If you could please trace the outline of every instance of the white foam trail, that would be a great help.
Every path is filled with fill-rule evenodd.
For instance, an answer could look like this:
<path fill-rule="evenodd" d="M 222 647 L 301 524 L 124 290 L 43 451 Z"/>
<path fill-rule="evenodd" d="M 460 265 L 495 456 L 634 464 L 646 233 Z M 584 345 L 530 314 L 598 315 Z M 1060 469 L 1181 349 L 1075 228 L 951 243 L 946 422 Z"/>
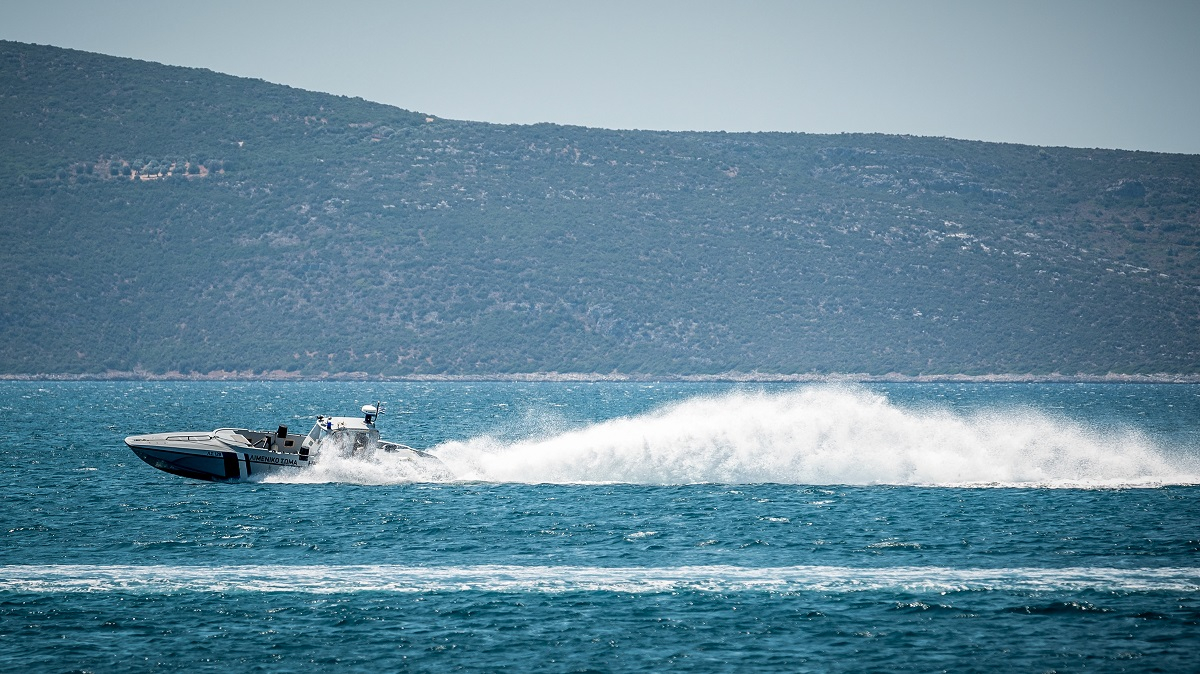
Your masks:
<path fill-rule="evenodd" d="M 1077 422 L 1026 409 L 967 414 L 941 409 L 912 409 L 894 405 L 885 396 L 856 387 L 812 386 L 781 393 L 740 392 L 685 400 L 639 416 L 620 418 L 548 434 L 539 422 L 522 441 L 485 435 L 462 442 L 448 442 L 432 450 L 457 480 L 520 483 L 746 484 L 759 483 L 874 485 L 1069 487 L 1137 487 L 1200 483 L 1200 467 L 1194 457 L 1169 455 L 1135 430 L 1093 430 Z M 305 478 L 279 478 L 378 484 L 439 479 L 382 456 L 370 461 L 331 461 Z"/>
<path fill-rule="evenodd" d="M 1150 441 L 1131 431 L 1108 433 L 1090 431 L 1077 423 L 1026 410 L 965 415 L 943 410 L 915 410 L 898 407 L 881 395 L 856 388 L 810 387 L 784 393 L 738 393 L 683 401 L 645 415 L 611 420 L 546 438 L 507 443 L 486 436 L 438 447 L 435 453 L 460 480 L 541 483 L 614 482 L 651 484 L 722 483 L 1082 486 L 1138 486 L 1200 482 L 1200 474 L 1168 460 Z"/>
<path fill-rule="evenodd" d="M 0 592 L 47 594 L 82 592 L 126 592 L 140 594 L 187 592 L 290 592 L 316 594 L 367 592 L 455 592 L 459 591 L 556 593 L 582 591 L 629 593 L 655 593 L 681 591 L 724 592 L 744 591 L 845 593 L 863 591 L 889 591 L 923 593 L 971 591 L 1044 592 L 1200 592 L 1200 567 L 1122 569 L 1098 567 L 966 569 L 927 566 L 870 568 L 827 566 L 747 567 L 717 565 L 664 567 L 522 566 L 495 565 L 422 567 L 390 565 L 232 566 L 170 566 L 12 565 L 0 567 Z"/>

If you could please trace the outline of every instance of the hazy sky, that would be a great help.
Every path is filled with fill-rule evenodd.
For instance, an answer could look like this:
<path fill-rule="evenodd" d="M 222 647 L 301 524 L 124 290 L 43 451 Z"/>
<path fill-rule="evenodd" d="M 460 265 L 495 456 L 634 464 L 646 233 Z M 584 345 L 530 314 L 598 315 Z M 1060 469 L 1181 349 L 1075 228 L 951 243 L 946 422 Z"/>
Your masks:
<path fill-rule="evenodd" d="M 550 122 L 612 128 L 695 130 L 901 133 L 1023 143 L 1200 153 L 1200 1 L 874 2 L 568 2 L 412 2 L 122 2 L 5 0 L 0 6 L 0 38 L 67 47 L 259 78 L 311 90 L 361 97 L 443 117 L 496 122 Z"/>

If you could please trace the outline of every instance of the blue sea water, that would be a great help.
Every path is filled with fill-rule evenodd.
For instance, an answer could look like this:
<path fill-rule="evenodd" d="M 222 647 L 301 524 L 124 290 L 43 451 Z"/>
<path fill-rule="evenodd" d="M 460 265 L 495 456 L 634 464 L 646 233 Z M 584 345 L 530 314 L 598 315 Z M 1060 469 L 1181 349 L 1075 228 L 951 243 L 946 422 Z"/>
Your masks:
<path fill-rule="evenodd" d="M 481 671 L 1200 671 L 1200 385 L 895 384 L 862 386 L 689 384 L 444 383 L 2 382 L 0 448 L 6 478 L 0 488 L 0 671 L 93 671 Z M 305 429 L 319 413 L 349 414 L 375 399 L 391 403 L 380 424 L 385 438 L 431 450 L 457 478 L 435 483 L 398 460 L 326 457 L 312 470 L 241 484 L 204 483 L 169 475 L 142 463 L 121 442 L 129 434 L 235 426 Z"/>

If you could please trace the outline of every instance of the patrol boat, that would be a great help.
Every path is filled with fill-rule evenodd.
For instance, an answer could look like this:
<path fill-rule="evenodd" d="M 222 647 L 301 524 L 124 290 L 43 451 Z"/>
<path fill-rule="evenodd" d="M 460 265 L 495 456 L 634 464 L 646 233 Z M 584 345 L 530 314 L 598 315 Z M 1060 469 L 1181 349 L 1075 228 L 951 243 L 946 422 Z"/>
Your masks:
<path fill-rule="evenodd" d="M 334 453 L 343 456 L 364 456 L 380 451 L 418 465 L 432 478 L 446 477 L 448 473 L 442 463 L 431 454 L 400 444 L 381 440 L 375 422 L 383 407 L 378 404 L 362 406 L 363 417 L 319 416 L 308 435 L 290 434 L 287 426 L 282 425 L 274 432 L 232 428 L 219 428 L 210 432 L 175 432 L 125 437 L 125 442 L 139 458 L 154 467 L 169 473 L 191 478 L 214 481 L 231 481 L 257 477 L 285 469 L 305 469 L 317 462 L 321 454 Z"/>

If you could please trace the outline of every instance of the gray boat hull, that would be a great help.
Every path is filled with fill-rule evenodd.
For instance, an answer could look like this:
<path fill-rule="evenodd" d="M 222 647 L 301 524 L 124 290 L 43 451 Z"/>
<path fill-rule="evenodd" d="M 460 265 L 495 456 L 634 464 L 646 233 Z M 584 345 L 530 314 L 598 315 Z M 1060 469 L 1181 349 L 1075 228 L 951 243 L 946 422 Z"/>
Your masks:
<path fill-rule="evenodd" d="M 369 447 L 356 448 L 351 442 L 312 443 L 313 455 L 309 454 L 311 442 L 299 440 L 305 436 L 283 435 L 239 429 L 219 429 L 210 433 L 182 432 L 129 436 L 124 441 L 136 455 L 149 465 L 165 472 L 189 478 L 211 481 L 233 481 L 252 480 L 286 469 L 305 469 L 314 464 L 322 451 L 351 456 L 361 451 L 369 453 L 375 451 L 412 461 L 421 467 L 426 479 L 438 480 L 453 479 L 444 465 L 433 455 L 400 444 L 375 440 Z"/>
<path fill-rule="evenodd" d="M 259 477 L 284 468 L 304 468 L 310 463 L 307 453 L 289 453 L 247 447 L 239 451 L 209 434 L 197 433 L 174 433 L 127 437 L 124 441 L 136 455 L 148 464 L 160 470 L 180 476 L 209 481 L 232 481 Z"/>

